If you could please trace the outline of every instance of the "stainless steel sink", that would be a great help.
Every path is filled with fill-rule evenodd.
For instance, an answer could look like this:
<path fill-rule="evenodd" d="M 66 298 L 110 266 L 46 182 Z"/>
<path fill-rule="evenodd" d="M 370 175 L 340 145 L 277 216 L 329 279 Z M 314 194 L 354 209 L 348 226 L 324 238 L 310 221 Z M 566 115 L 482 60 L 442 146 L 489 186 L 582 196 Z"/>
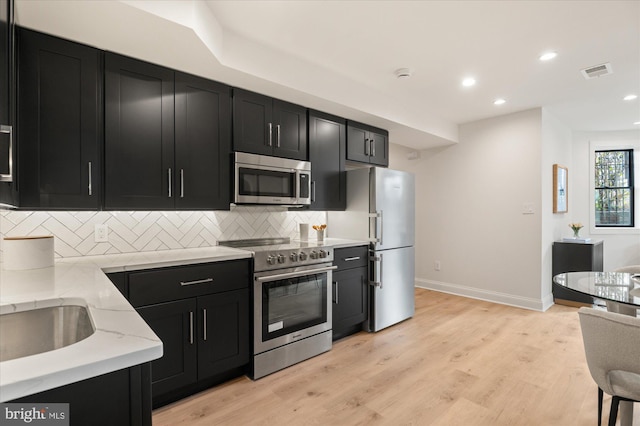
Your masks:
<path fill-rule="evenodd" d="M 74 305 L 64 305 L 16 312 L 0 315 L 0 362 L 50 351 L 74 344 L 92 335 L 95 331 L 90 316 L 86 307 Z"/>

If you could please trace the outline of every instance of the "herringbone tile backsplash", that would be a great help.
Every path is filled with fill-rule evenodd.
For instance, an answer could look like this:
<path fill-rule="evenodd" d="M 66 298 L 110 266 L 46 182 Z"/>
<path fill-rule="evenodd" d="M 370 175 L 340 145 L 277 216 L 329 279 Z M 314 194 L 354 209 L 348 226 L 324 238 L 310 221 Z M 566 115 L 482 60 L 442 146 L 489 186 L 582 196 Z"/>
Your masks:
<path fill-rule="evenodd" d="M 147 211 L 123 212 L 88 212 L 0 211 L 0 236 L 55 235 L 55 257 L 68 257 L 213 246 L 220 240 L 272 237 L 285 237 L 298 238 L 298 223 L 321 224 L 326 222 L 326 212 L 290 211 L 282 207 L 238 206 L 229 211 L 207 211 L 169 212 Z M 94 242 L 94 228 L 96 224 L 108 224 L 108 242 L 98 243 Z M 0 256 L 2 247 L 0 243 Z"/>

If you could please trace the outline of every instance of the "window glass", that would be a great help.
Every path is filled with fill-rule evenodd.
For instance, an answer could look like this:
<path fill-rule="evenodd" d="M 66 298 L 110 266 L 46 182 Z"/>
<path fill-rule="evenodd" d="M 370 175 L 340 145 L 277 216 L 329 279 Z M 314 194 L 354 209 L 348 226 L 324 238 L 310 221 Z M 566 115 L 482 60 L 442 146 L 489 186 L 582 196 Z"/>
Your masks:
<path fill-rule="evenodd" d="M 595 192 L 594 196 L 595 206 L 595 227 L 634 227 L 633 150 L 608 150 L 595 152 Z"/>

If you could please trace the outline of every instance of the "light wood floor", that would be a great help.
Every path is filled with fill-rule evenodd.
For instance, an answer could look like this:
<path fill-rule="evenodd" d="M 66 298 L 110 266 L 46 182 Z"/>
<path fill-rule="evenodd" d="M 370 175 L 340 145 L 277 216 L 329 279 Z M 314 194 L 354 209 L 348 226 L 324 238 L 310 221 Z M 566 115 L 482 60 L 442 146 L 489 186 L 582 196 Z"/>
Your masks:
<path fill-rule="evenodd" d="M 576 308 L 556 305 L 545 313 L 535 312 L 416 288 L 416 313 L 414 318 L 375 334 L 359 333 L 336 342 L 331 351 L 254 382 L 245 376 L 155 411 L 153 417 L 153 425 L 371 425 L 595 425 L 597 416 L 597 388 L 590 376 L 586 364 Z M 634 424 L 640 424 L 640 406 L 636 405 Z M 606 397 L 604 407 L 607 415 L 610 399 Z"/>

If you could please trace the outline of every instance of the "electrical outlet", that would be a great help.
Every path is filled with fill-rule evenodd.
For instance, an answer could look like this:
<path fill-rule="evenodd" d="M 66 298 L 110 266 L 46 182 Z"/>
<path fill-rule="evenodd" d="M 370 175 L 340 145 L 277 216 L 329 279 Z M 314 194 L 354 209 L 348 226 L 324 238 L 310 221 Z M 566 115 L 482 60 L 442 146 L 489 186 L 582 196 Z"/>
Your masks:
<path fill-rule="evenodd" d="M 441 262 L 438 260 L 437 259 L 434 263 L 434 268 L 436 271 L 440 271 L 441 269 Z"/>
<path fill-rule="evenodd" d="M 96 224 L 94 228 L 94 242 L 108 242 L 108 225 L 104 224 Z"/>

